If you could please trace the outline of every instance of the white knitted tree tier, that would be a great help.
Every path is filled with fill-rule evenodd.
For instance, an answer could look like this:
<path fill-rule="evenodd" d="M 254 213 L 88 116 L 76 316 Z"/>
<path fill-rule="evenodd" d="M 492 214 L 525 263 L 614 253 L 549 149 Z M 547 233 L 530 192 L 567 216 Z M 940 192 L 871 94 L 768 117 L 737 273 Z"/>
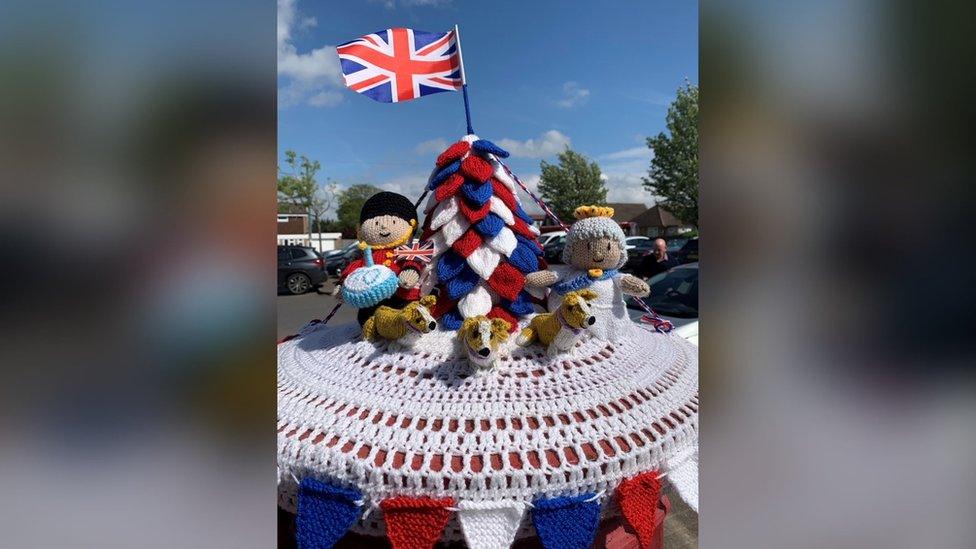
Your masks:
<path fill-rule="evenodd" d="M 647 471 L 688 470 L 689 461 L 698 459 L 698 349 L 675 335 L 658 334 L 635 326 L 632 334 L 616 343 L 584 337 L 572 353 L 549 359 L 541 346 L 511 347 L 493 371 L 475 372 L 456 350 L 455 332 L 437 330 L 423 336 L 413 350 L 362 341 L 358 324 L 319 327 L 278 346 L 278 465 L 279 505 L 293 513 L 296 509 L 297 480 L 310 476 L 359 488 L 368 507 L 395 495 L 451 496 L 457 501 L 517 500 L 529 502 L 538 497 L 599 493 L 606 512 L 613 512 L 613 492 L 621 481 Z M 380 536 L 386 531 L 379 509 L 373 509 L 352 530 Z M 462 538 L 455 515 L 445 531 L 443 540 Z M 531 534 L 527 512 L 519 536 Z"/>

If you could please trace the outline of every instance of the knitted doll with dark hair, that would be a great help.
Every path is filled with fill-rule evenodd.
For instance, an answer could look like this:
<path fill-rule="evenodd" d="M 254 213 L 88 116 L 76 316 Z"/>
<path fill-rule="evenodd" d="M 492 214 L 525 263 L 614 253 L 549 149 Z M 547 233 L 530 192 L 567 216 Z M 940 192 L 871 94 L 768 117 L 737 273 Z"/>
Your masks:
<path fill-rule="evenodd" d="M 415 259 L 400 259 L 395 252 L 397 247 L 410 243 L 417 224 L 417 214 L 414 205 L 408 198 L 396 193 L 384 191 L 369 198 L 362 207 L 357 235 L 360 249 L 371 251 L 373 264 L 383 265 L 391 269 L 398 278 L 398 287 L 393 296 L 373 306 L 359 309 L 357 317 L 360 325 L 364 324 L 377 308 L 382 305 L 399 308 L 420 298 L 419 278 L 425 264 Z M 340 296 L 341 285 L 350 274 L 367 265 L 364 257 L 350 263 L 340 275 L 339 285 L 333 295 Z"/>

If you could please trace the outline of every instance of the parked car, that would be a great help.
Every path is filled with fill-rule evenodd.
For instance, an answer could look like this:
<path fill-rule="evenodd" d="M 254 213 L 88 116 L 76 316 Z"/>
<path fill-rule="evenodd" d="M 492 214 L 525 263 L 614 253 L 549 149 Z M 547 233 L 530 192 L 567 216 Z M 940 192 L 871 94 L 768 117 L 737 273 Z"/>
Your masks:
<path fill-rule="evenodd" d="M 683 246 L 691 239 L 683 237 L 676 237 L 674 238 L 667 239 L 667 251 L 669 255 L 672 254 L 678 253 Z"/>
<path fill-rule="evenodd" d="M 556 239 L 561 236 L 565 236 L 567 231 L 554 231 L 541 234 L 538 238 L 540 245 L 544 247 L 548 243 Z"/>
<path fill-rule="evenodd" d="M 362 252 L 358 247 L 358 243 L 354 243 L 342 249 L 339 254 L 326 258 L 326 271 L 329 276 L 338 277 L 348 264 L 360 257 Z"/>
<path fill-rule="evenodd" d="M 564 234 L 549 240 L 543 247 L 543 256 L 546 262 L 550 264 L 558 264 L 562 263 L 562 255 L 566 240 L 566 235 Z"/>
<path fill-rule="evenodd" d="M 323 259 L 313 248 L 300 246 L 277 246 L 278 260 L 278 287 L 296 295 L 305 293 L 321 285 L 327 278 Z"/>
<path fill-rule="evenodd" d="M 698 237 L 695 237 L 688 240 L 676 253 L 680 263 L 690 263 L 699 261 L 699 254 Z"/>
<path fill-rule="evenodd" d="M 327 260 L 330 258 L 335 257 L 341 255 L 351 248 L 357 247 L 358 242 L 353 242 L 341 248 L 331 250 L 326 252 L 322 254 L 323 259 Z"/>
<path fill-rule="evenodd" d="M 647 281 L 651 288 L 650 295 L 643 300 L 659 315 L 674 324 L 676 334 L 693 343 L 698 344 L 698 279 L 698 263 L 690 263 L 676 267 L 652 277 Z M 628 298 L 627 304 L 630 317 L 638 322 L 645 312 L 633 298 Z"/>
<path fill-rule="evenodd" d="M 638 237 L 642 239 L 631 241 L 628 237 L 628 260 L 622 268 L 622 270 L 632 272 L 637 269 L 645 257 L 651 254 L 654 248 L 654 240 L 644 237 Z"/>
<path fill-rule="evenodd" d="M 648 237 L 644 236 L 631 236 L 625 238 L 626 245 L 626 249 L 631 250 L 643 246 L 645 247 L 650 246 L 654 241 Z"/>

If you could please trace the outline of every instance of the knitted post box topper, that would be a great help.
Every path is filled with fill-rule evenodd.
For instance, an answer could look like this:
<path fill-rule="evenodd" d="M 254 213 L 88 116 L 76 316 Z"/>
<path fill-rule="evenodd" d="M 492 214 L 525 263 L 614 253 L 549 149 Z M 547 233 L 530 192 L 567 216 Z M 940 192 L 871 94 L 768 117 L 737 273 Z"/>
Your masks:
<path fill-rule="evenodd" d="M 417 214 L 413 203 L 407 198 L 396 193 L 384 191 L 369 198 L 362 207 L 357 233 L 364 256 L 350 263 L 341 273 L 337 295 L 352 306 L 359 308 L 358 319 L 362 326 L 380 304 L 398 308 L 411 301 L 415 301 L 420 298 L 419 280 L 425 264 L 415 259 L 398 259 L 396 251 L 398 247 L 409 244 L 417 224 Z M 351 279 L 352 274 L 367 268 L 372 274 L 361 274 Z M 382 292 L 375 288 L 376 284 L 382 286 Z M 380 294 L 389 293 L 376 299 Z M 394 290 L 389 290 L 391 283 Z"/>
<path fill-rule="evenodd" d="M 596 321 L 592 328 L 593 335 L 603 340 L 616 341 L 632 332 L 633 323 L 629 317 L 624 299 L 625 295 L 644 297 L 649 294 L 649 286 L 643 280 L 628 274 L 623 274 L 618 270 L 627 262 L 626 238 L 621 228 L 612 218 L 614 211 L 612 207 L 582 206 L 575 210 L 574 215 L 578 220 L 569 228 L 563 253 L 563 259 L 566 265 L 529 275 L 525 283 L 531 287 L 553 287 L 549 299 L 549 311 L 557 310 L 565 295 L 571 292 L 588 288 L 596 292 L 599 297 L 590 301 Z"/>

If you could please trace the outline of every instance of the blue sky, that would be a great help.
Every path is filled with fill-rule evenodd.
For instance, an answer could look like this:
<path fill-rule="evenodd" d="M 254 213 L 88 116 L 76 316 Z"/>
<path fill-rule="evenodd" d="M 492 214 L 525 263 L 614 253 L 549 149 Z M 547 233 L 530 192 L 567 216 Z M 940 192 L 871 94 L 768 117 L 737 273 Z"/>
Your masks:
<path fill-rule="evenodd" d="M 530 187 L 537 185 L 540 160 L 555 161 L 556 154 L 568 145 L 600 164 L 609 188 L 608 201 L 654 203 L 653 197 L 640 186 L 640 177 L 646 174 L 651 155 L 643 139 L 664 129 L 666 107 L 685 78 L 698 84 L 698 6 L 694 1 L 510 1 L 412 0 L 344 1 L 278 0 L 279 158 L 289 148 L 322 162 L 321 181 L 331 177 L 341 187 L 367 182 L 417 199 L 438 153 L 466 133 L 461 93 L 441 93 L 398 104 L 381 104 L 343 87 L 334 45 L 379 30 L 399 26 L 429 31 L 446 31 L 459 24 L 474 127 L 478 136 L 495 141 L 513 154 L 507 163 Z"/>

